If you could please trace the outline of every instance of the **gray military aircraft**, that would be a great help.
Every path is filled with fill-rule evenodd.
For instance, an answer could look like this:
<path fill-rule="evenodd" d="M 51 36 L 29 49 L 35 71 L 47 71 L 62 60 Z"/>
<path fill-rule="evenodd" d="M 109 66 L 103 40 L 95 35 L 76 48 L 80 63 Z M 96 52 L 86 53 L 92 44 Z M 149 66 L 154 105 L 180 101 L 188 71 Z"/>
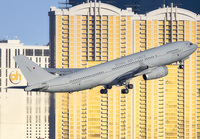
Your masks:
<path fill-rule="evenodd" d="M 196 51 L 197 45 L 187 41 L 182 42 L 176 42 L 167 44 L 144 51 L 137 53 L 104 63 L 89 68 L 81 69 L 44 69 L 40 67 L 29 59 L 22 55 L 16 56 L 14 58 L 20 69 L 23 74 L 28 82 L 28 86 L 24 87 L 24 91 L 31 91 L 54 92 L 70 92 L 79 91 L 92 88 L 98 86 L 104 86 L 104 89 L 99 90 L 101 94 L 106 94 L 108 89 L 111 89 L 113 85 L 125 86 L 125 89 L 121 89 L 121 93 L 126 94 L 130 91 L 127 89 L 132 89 L 133 85 L 129 83 L 131 79 L 137 76 L 143 75 L 143 79 L 146 80 L 157 79 L 165 76 L 168 74 L 168 70 L 165 65 L 171 64 L 178 61 L 182 61 L 188 59 L 191 54 Z M 63 76 L 57 76 L 50 73 L 63 73 Z M 181 64 L 179 68 L 184 68 Z"/>

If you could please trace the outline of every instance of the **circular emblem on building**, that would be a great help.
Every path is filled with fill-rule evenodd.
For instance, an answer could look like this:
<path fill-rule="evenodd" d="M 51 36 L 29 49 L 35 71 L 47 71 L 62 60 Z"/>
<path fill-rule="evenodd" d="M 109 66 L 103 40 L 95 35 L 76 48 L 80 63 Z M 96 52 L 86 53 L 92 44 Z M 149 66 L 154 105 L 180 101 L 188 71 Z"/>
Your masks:
<path fill-rule="evenodd" d="M 21 74 L 18 73 L 18 71 L 12 71 L 9 76 L 9 79 L 12 84 L 19 84 L 21 81 Z"/>

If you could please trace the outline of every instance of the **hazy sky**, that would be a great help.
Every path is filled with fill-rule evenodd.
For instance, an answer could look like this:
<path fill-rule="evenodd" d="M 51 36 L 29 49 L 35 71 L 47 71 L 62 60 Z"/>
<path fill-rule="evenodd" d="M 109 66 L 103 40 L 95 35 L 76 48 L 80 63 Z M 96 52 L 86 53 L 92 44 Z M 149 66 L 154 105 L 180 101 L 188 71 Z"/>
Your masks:
<path fill-rule="evenodd" d="M 0 39 L 14 39 L 16 35 L 19 40 L 26 45 L 44 45 L 48 43 L 49 41 L 49 20 L 48 13 L 50 9 L 51 5 L 56 7 L 63 6 L 58 4 L 58 2 L 62 2 L 62 0 L 9 0 L 2 0 L 0 6 Z"/>

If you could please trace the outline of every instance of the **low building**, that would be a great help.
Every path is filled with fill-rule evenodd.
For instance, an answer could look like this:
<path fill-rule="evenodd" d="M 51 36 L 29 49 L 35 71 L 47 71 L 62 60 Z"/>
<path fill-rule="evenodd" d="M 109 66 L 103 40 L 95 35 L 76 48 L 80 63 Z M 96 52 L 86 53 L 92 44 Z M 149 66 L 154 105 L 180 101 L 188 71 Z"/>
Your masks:
<path fill-rule="evenodd" d="M 2 40 L 0 43 L 0 139 L 27 139 L 31 138 L 34 139 L 41 138 L 45 138 L 45 139 L 49 138 L 49 120 L 48 122 L 49 114 L 49 93 L 35 92 L 26 92 L 21 89 L 5 89 L 6 87 L 11 86 L 23 86 L 27 84 L 26 80 L 14 61 L 13 57 L 21 54 L 25 55 L 32 60 L 42 67 L 48 67 L 49 59 L 49 46 L 25 46 L 18 40 Z"/>

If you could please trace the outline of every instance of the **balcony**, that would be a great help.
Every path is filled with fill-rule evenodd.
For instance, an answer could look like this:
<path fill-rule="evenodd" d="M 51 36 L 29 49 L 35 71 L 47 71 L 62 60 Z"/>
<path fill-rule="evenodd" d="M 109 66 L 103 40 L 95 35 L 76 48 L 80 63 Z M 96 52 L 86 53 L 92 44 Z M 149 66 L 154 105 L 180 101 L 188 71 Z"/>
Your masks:
<path fill-rule="evenodd" d="M 68 27 L 62 27 L 63 30 L 68 30 L 70 28 Z"/>
<path fill-rule="evenodd" d="M 62 61 L 68 61 L 70 59 L 67 58 L 63 58 Z"/>
<path fill-rule="evenodd" d="M 101 106 L 108 106 L 108 102 L 106 101 L 100 100 L 102 101 Z M 107 104 L 104 104 L 105 103 Z"/>
<path fill-rule="evenodd" d="M 121 19 L 121 22 L 126 22 L 126 19 Z"/>
<path fill-rule="evenodd" d="M 62 54 L 63 57 L 67 57 L 70 55 L 67 54 Z M 62 61 L 69 61 L 67 60 L 69 59 L 66 60 L 66 58 Z"/>
<path fill-rule="evenodd" d="M 125 28 L 121 28 L 122 31 L 125 31 L 127 29 Z"/>
<path fill-rule="evenodd" d="M 69 25 L 69 22 L 67 21 L 63 22 L 62 21 L 62 25 Z"/>
<path fill-rule="evenodd" d="M 63 31 L 62 34 L 68 34 L 70 32 L 67 31 Z"/>
<path fill-rule="evenodd" d="M 62 20 L 64 21 L 68 21 L 70 19 L 67 17 L 63 17 Z"/>
<path fill-rule="evenodd" d="M 146 113 L 146 110 L 140 110 L 140 113 Z"/>

